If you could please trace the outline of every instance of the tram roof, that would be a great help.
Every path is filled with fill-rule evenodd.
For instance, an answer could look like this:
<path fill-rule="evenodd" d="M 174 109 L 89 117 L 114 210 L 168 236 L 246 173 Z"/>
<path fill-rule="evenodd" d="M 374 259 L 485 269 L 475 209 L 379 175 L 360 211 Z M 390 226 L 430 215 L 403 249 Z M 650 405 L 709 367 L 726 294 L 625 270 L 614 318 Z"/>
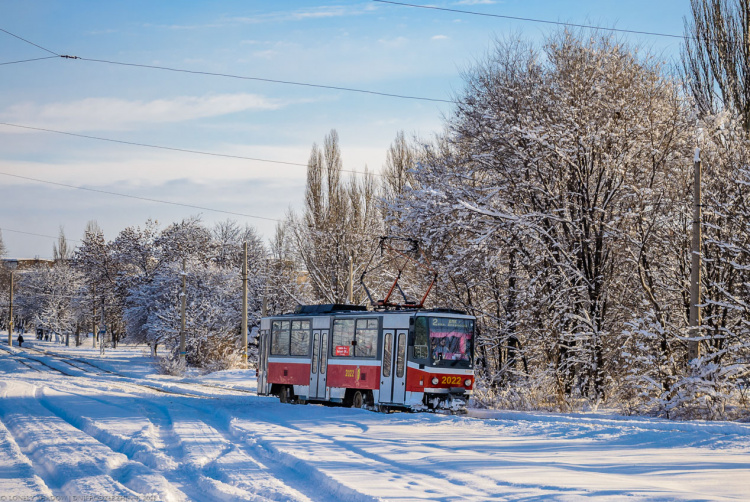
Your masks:
<path fill-rule="evenodd" d="M 351 315 L 394 314 L 411 314 L 419 312 L 432 313 L 444 313 L 462 315 L 467 315 L 467 312 L 454 309 L 443 308 L 421 309 L 411 308 L 384 310 L 368 310 L 366 306 L 358 305 L 336 304 L 316 304 L 312 305 L 299 305 L 294 312 L 276 315 L 271 315 L 266 317 L 314 316 L 342 314 Z"/>

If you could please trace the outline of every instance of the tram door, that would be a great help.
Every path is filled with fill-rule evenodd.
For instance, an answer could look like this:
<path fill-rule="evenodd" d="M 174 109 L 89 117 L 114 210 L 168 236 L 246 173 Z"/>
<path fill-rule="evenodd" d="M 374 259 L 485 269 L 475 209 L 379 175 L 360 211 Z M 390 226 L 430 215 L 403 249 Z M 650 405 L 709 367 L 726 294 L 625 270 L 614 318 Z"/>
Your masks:
<path fill-rule="evenodd" d="M 309 399 L 326 399 L 327 364 L 328 344 L 328 330 L 313 330 L 313 350 L 311 362 L 311 369 L 309 391 Z"/>
<path fill-rule="evenodd" d="M 405 402 L 406 362 L 406 347 L 407 331 L 384 330 L 383 335 L 383 360 L 381 370 L 380 395 L 380 402 L 401 403 Z"/>
<path fill-rule="evenodd" d="M 258 393 L 263 394 L 268 394 L 267 383 L 268 355 L 269 349 L 269 335 L 268 330 L 261 330 L 259 344 L 259 361 L 257 367 L 257 379 Z"/>

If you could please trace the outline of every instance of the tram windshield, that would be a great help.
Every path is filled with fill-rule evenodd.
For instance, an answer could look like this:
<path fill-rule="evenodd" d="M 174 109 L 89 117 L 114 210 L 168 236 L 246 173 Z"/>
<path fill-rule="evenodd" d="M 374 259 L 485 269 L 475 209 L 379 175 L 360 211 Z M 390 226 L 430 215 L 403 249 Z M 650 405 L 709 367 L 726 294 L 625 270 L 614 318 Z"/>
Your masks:
<path fill-rule="evenodd" d="M 472 362 L 473 348 L 474 320 L 469 319 L 461 319 L 442 317 L 419 317 L 416 322 L 417 332 L 417 338 L 429 343 L 428 347 L 423 347 L 428 351 L 431 364 L 437 366 L 467 366 Z M 419 336 L 426 331 L 428 335 L 428 340 L 424 340 L 424 336 Z M 415 353 L 417 348 L 415 345 Z"/>

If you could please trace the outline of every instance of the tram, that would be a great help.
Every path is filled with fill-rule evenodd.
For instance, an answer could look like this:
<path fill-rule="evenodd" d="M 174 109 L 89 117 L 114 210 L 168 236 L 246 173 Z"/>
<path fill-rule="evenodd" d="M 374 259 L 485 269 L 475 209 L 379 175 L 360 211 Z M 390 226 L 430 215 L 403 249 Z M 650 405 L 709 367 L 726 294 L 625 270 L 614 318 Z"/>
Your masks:
<path fill-rule="evenodd" d="M 265 317 L 261 319 L 258 373 L 258 395 L 277 395 L 281 402 L 300 403 L 313 402 L 334 403 L 383 411 L 395 409 L 463 411 L 472 392 L 475 384 L 473 362 L 475 318 L 460 311 L 445 309 L 408 308 L 396 310 L 367 310 L 365 306 L 330 304 L 299 306 L 294 313 Z"/>

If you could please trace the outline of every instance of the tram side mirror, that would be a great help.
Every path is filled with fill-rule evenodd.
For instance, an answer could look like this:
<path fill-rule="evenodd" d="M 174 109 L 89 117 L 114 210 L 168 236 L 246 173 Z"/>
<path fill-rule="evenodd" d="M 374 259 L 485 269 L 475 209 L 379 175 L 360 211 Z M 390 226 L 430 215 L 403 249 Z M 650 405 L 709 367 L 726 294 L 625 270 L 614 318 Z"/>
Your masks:
<path fill-rule="evenodd" d="M 352 340 L 351 342 L 351 346 L 354 347 L 358 346 L 357 345 L 357 341 L 356 340 Z"/>

